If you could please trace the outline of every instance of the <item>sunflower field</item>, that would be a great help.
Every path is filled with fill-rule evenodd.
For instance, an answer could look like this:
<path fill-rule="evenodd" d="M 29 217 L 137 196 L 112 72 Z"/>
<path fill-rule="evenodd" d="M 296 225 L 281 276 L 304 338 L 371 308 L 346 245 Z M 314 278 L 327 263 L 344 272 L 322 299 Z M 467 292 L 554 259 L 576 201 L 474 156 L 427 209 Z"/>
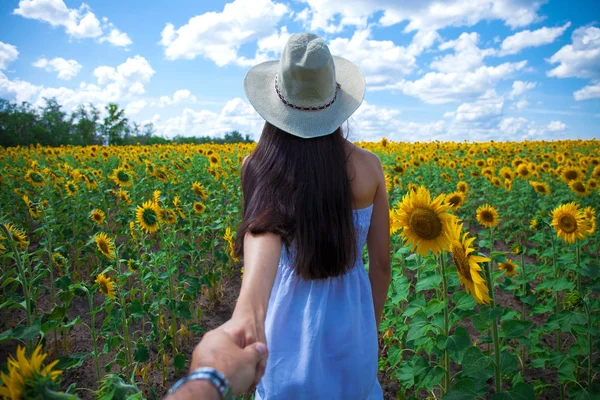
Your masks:
<path fill-rule="evenodd" d="M 170 386 L 185 373 L 191 351 L 204 332 L 226 321 L 233 310 L 243 273 L 241 262 L 233 257 L 234 236 L 241 217 L 240 169 L 243 158 L 252 151 L 254 144 L 206 145 L 35 147 L 0 148 L 0 381 L 0 396 L 9 399 L 36 398 L 71 399 L 154 399 L 162 397 Z M 380 331 L 379 377 L 386 399 L 596 399 L 600 397 L 600 277 L 600 238 L 596 228 L 596 213 L 600 207 L 600 142 L 594 141 L 451 143 L 396 143 L 384 139 L 378 143 L 362 142 L 356 144 L 379 155 L 384 167 L 390 203 L 392 279 Z"/>

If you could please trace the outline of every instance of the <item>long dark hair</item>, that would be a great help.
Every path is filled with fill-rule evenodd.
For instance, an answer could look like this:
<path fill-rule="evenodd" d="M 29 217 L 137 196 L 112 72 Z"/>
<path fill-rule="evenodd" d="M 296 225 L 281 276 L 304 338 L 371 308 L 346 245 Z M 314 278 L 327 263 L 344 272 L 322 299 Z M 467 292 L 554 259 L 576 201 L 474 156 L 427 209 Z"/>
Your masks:
<path fill-rule="evenodd" d="M 270 232 L 280 235 L 287 250 L 292 246 L 295 250 L 293 270 L 304 279 L 323 279 L 341 275 L 351 268 L 357 252 L 357 247 L 353 219 L 351 187 L 341 126 L 330 135 L 308 139 L 299 138 L 283 131 L 267 122 L 264 126 L 261 137 L 253 153 L 248 157 L 242 171 L 241 177 L 244 202 L 243 220 L 238 231 L 235 252 L 238 257 L 243 254 L 243 241 L 246 233 L 258 234 Z"/>

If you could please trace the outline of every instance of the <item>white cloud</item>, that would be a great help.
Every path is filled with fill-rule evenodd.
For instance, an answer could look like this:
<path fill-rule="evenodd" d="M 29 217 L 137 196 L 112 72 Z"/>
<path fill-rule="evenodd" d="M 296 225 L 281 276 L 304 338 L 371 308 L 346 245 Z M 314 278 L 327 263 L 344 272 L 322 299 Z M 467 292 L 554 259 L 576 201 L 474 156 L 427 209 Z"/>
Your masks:
<path fill-rule="evenodd" d="M 397 82 L 398 78 L 412 72 L 416 66 L 416 62 L 415 55 L 410 52 L 407 48 L 395 45 L 391 40 L 378 41 L 370 39 L 371 34 L 369 30 L 356 30 L 350 39 L 344 38 L 337 38 L 330 41 L 328 45 L 332 54 L 342 56 L 357 64 L 365 75 L 369 89 L 373 89 L 381 85 Z"/>
<path fill-rule="evenodd" d="M 461 104 L 457 109 L 455 113 L 455 121 L 468 121 L 470 122 L 487 120 L 502 114 L 504 103 L 504 98 L 497 95 L 494 89 L 488 91 L 474 102 Z"/>
<path fill-rule="evenodd" d="M 459 100 L 469 97 L 480 95 L 484 93 L 491 88 L 494 88 L 498 81 L 509 78 L 514 73 L 524 68 L 527 62 L 523 61 L 515 63 L 504 63 L 497 66 L 482 66 L 471 72 L 461 73 L 452 72 L 448 73 L 436 72 L 429 72 L 419 79 L 414 81 L 409 81 L 403 80 L 394 85 L 383 86 L 382 89 L 399 89 L 405 94 L 416 97 L 429 104 L 441 104 Z"/>
<path fill-rule="evenodd" d="M 444 42 L 439 47 L 440 50 L 454 49 L 454 53 L 442 57 L 438 57 L 431 63 L 430 67 L 438 71 L 447 73 L 454 72 L 469 72 L 481 66 L 485 57 L 495 53 L 494 49 L 481 49 L 478 47 L 479 39 L 479 34 L 475 32 L 469 33 L 464 32 L 455 40 Z"/>
<path fill-rule="evenodd" d="M 157 102 L 153 102 L 152 105 L 156 105 L 162 108 L 166 106 L 178 104 L 184 102 L 196 103 L 197 99 L 190 91 L 186 89 L 181 89 L 183 90 L 178 90 L 174 92 L 172 98 L 168 96 L 161 96 Z"/>
<path fill-rule="evenodd" d="M 566 78 L 570 77 L 589 78 L 596 79 L 600 78 L 600 29 L 593 26 L 577 28 L 572 35 L 572 44 L 565 45 L 548 60 L 552 64 L 560 64 L 546 74 L 551 77 Z"/>
<path fill-rule="evenodd" d="M 99 39 L 99 42 L 108 42 L 116 46 L 121 47 L 126 47 L 133 43 L 129 36 L 125 33 L 120 31 L 116 28 L 112 27 L 109 34 Z"/>
<path fill-rule="evenodd" d="M 125 114 L 126 116 L 130 116 L 138 114 L 145 108 L 149 105 L 147 101 L 142 99 L 140 100 L 135 100 L 129 103 L 125 108 Z"/>
<path fill-rule="evenodd" d="M 520 111 L 521 110 L 525 109 L 529 104 L 526 98 L 524 97 L 518 100 L 514 105 L 516 109 Z"/>
<path fill-rule="evenodd" d="M 62 26 L 70 37 L 79 39 L 86 38 L 99 38 L 100 42 L 107 41 L 118 46 L 122 46 L 126 41 L 132 42 L 126 34 L 120 32 L 110 24 L 107 25 L 112 29 L 109 35 L 101 38 L 103 31 L 100 21 L 90 9 L 90 7 L 84 3 L 77 9 L 72 9 L 67 7 L 63 0 L 20 0 L 18 6 L 13 13 L 22 17 L 42 21 L 48 23 L 54 27 Z M 107 22 L 107 18 L 103 18 L 103 22 Z"/>
<path fill-rule="evenodd" d="M 572 23 L 568 22 L 562 26 L 553 28 L 543 27 L 533 31 L 527 30 L 521 31 L 504 39 L 502 43 L 499 53 L 501 56 L 505 55 L 516 54 L 525 48 L 532 47 L 537 47 L 551 43 L 564 33 L 571 24 Z"/>
<path fill-rule="evenodd" d="M 239 98 L 234 98 L 226 103 L 220 112 L 215 112 L 203 109 L 196 111 L 189 108 L 185 108 L 181 115 L 170 118 L 163 122 L 160 118 L 154 117 L 152 121 L 155 125 L 158 133 L 167 137 L 173 137 L 178 135 L 185 136 L 201 136 L 222 137 L 225 133 L 236 130 L 243 134 L 250 134 L 256 138 L 259 136 L 265 121 L 254 110 L 251 105 Z"/>
<path fill-rule="evenodd" d="M 235 0 L 225 5 L 222 12 L 210 12 L 190 18 L 187 23 L 176 29 L 173 24 L 168 23 L 162 31 L 160 44 L 164 47 L 165 57 L 170 60 L 181 59 L 193 59 L 198 56 L 202 56 L 215 62 L 219 66 L 231 64 L 236 64 L 245 66 L 253 64 L 255 60 L 248 60 L 237 55 L 241 46 L 272 35 L 283 16 L 290 12 L 286 5 L 268 0 Z"/>
<path fill-rule="evenodd" d="M 19 52 L 17 50 L 16 46 L 6 43 L 0 42 L 0 70 L 3 70 L 7 68 L 9 64 L 16 60 L 18 57 Z"/>
<path fill-rule="evenodd" d="M 50 60 L 45 58 L 41 58 L 33 64 L 34 67 L 41 68 L 49 72 L 57 72 L 59 79 L 69 80 L 77 75 L 83 66 L 75 60 L 67 60 L 63 58 L 58 57 Z"/>
<path fill-rule="evenodd" d="M 63 87 L 45 87 L 36 85 L 17 79 L 12 81 L 0 72 L 0 95 L 16 98 L 16 102 L 27 101 L 37 105 L 42 105 L 45 98 L 55 97 L 60 104 L 69 109 L 85 103 L 92 103 L 101 108 L 109 102 L 116 102 L 134 100 L 136 96 L 145 92 L 145 85 L 155 73 L 147 60 L 140 56 L 136 56 L 115 67 L 105 66 L 97 67 L 94 71 L 97 83 L 87 83 L 83 82 L 75 89 Z"/>
<path fill-rule="evenodd" d="M 600 82 L 595 84 L 586 86 L 578 91 L 574 92 L 574 99 L 578 101 L 586 100 L 591 99 L 600 98 Z"/>
<path fill-rule="evenodd" d="M 362 28 L 367 26 L 368 18 L 375 13 L 384 12 L 377 22 L 387 27 L 407 20 L 406 32 L 418 30 L 432 31 L 451 26 L 472 26 L 483 20 L 501 20 L 512 28 L 522 27 L 540 20 L 537 13 L 542 3 L 520 0 L 482 0 L 478 1 L 450 0 L 442 2 L 434 0 L 409 1 L 385 0 L 347 0 L 341 1 L 319 0 L 302 0 L 310 6 L 306 25 L 311 31 L 320 30 L 330 33 L 340 32 L 345 26 L 355 26 Z"/>
<path fill-rule="evenodd" d="M 512 86 L 512 90 L 509 95 L 509 98 L 512 99 L 523 94 L 528 91 L 532 90 L 533 89 L 537 86 L 537 82 L 530 82 L 518 80 L 514 81 Z"/>
<path fill-rule="evenodd" d="M 567 125 L 560 121 L 556 120 L 555 121 L 551 121 L 546 128 L 548 131 L 555 132 L 562 131 L 566 129 L 567 127 Z"/>

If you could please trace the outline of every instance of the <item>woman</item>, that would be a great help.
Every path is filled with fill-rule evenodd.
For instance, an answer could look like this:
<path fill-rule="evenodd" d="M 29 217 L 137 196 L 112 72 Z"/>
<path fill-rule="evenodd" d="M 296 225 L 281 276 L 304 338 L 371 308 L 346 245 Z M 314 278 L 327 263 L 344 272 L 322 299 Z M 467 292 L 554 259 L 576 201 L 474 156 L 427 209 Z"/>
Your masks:
<path fill-rule="evenodd" d="M 322 39 L 312 34 L 295 34 L 290 37 L 282 53 L 281 60 L 259 64 L 249 71 L 244 82 L 245 91 L 252 105 L 266 122 L 256 150 L 243 162 L 242 185 L 244 197 L 244 215 L 238 232 L 237 253 L 244 257 L 244 278 L 235 311 L 224 330 L 245 337 L 245 345 L 258 341 L 267 343 L 269 354 L 264 375 L 256 390 L 256 399 L 381 399 L 383 394 L 377 379 L 378 340 L 377 332 L 391 276 L 389 262 L 389 210 L 384 176 L 378 156 L 353 145 L 342 136 L 341 126 L 362 103 L 366 83 L 358 67 L 343 58 L 332 56 Z M 361 258 L 365 240 L 368 248 L 369 270 L 368 277 Z"/>

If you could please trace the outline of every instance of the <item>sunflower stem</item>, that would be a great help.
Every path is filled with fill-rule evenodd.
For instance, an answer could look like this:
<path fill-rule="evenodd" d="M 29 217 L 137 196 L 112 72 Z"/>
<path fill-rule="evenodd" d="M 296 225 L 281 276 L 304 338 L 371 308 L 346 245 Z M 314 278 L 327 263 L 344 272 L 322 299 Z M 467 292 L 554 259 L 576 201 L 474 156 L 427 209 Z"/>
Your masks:
<path fill-rule="evenodd" d="M 502 381 L 500 363 L 500 346 L 498 332 L 498 321 L 495 317 L 492 323 L 492 332 L 494 349 L 495 363 L 494 365 L 495 369 L 495 379 L 496 393 L 500 393 L 502 390 Z M 492 309 L 496 308 L 494 290 L 494 282 L 492 273 L 493 265 L 493 259 L 491 259 L 491 253 L 493 252 L 494 242 L 494 229 L 490 228 L 490 260 L 488 264 L 487 273 L 488 282 L 490 297 L 490 304 Z"/>
<path fill-rule="evenodd" d="M 90 309 L 91 317 L 91 332 L 93 345 L 95 366 L 97 378 L 97 381 L 100 382 L 101 378 L 99 366 L 99 357 L 97 347 L 96 321 L 95 320 L 96 313 L 93 307 L 93 292 L 88 290 L 88 300 Z"/>
<path fill-rule="evenodd" d="M 592 326 L 591 314 L 589 306 L 587 299 L 584 299 L 583 303 L 587 318 L 588 331 L 587 336 L 588 334 L 588 349 L 587 372 L 587 378 L 588 388 L 590 388 L 592 381 L 592 361 L 593 357 L 592 332 Z"/>
<path fill-rule="evenodd" d="M 442 289 L 443 301 L 447 303 L 448 301 L 448 289 L 445 260 L 444 253 L 443 250 L 440 255 L 440 263 L 442 274 Z M 444 394 L 448 392 L 450 388 L 450 362 L 448 350 L 444 349 L 443 357 L 444 363 L 444 370 L 445 374 L 444 381 Z M 449 303 L 443 308 L 444 316 L 444 335 L 447 337 L 449 334 L 449 320 L 448 309 Z"/>
<path fill-rule="evenodd" d="M 554 276 L 555 282 L 559 276 L 559 272 L 557 262 L 556 250 L 555 239 L 554 235 L 551 233 L 551 241 L 553 253 L 552 259 L 553 263 L 554 272 Z M 560 311 L 560 299 L 559 292 L 555 290 L 555 311 L 557 315 Z M 556 347 L 560 352 L 560 330 L 557 330 L 556 335 Z M 559 383 L 560 400 L 564 400 L 564 386 Z"/>
<path fill-rule="evenodd" d="M 581 248 L 580 250 L 581 245 L 580 240 L 576 240 L 576 264 L 577 284 L 577 288 L 581 295 L 582 294 L 581 283 L 581 269 L 580 271 L 581 265 L 580 267 L 581 261 Z"/>
<path fill-rule="evenodd" d="M 525 268 L 525 249 L 522 245 L 521 252 L 521 276 L 523 281 L 522 286 L 522 296 L 526 297 L 527 293 Z M 524 380 L 525 374 L 526 349 L 522 342 L 521 345 L 521 359 L 522 375 Z M 525 301 L 522 301 L 522 309 L 521 320 L 526 320 L 527 318 L 526 309 L 526 305 Z"/>

